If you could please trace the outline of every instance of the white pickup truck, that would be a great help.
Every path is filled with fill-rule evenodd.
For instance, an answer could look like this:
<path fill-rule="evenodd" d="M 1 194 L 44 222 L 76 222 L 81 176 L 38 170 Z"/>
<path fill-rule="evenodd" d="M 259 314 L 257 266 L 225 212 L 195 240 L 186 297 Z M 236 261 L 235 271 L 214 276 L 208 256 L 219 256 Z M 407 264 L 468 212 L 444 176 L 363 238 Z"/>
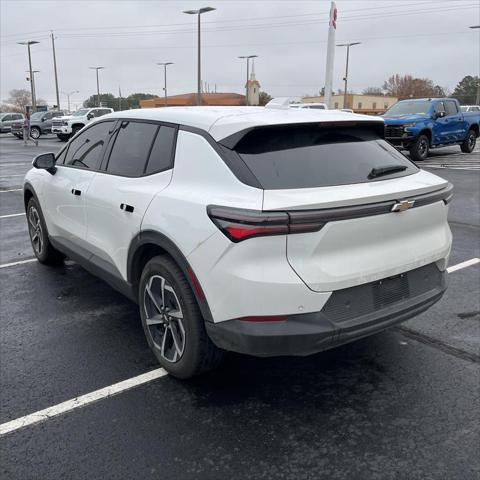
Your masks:
<path fill-rule="evenodd" d="M 88 123 L 96 118 L 113 112 L 112 108 L 99 107 L 97 108 L 86 108 L 80 109 L 71 115 L 55 118 L 52 122 L 52 133 L 56 134 L 59 139 L 63 141 L 68 141 L 69 138 L 74 135 Z"/>

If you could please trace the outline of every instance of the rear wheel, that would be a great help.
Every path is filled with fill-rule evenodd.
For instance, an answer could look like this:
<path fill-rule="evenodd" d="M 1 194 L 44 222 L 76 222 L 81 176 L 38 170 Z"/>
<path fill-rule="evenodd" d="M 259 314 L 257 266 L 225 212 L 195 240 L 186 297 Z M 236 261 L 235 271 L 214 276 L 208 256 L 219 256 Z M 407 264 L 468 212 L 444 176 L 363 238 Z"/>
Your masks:
<path fill-rule="evenodd" d="M 475 131 L 472 129 L 470 129 L 467 134 L 466 138 L 460 146 L 462 152 L 467 153 L 472 153 L 475 147 L 476 143 L 476 139 L 477 137 Z"/>
<path fill-rule="evenodd" d="M 410 149 L 410 156 L 412 160 L 417 161 L 421 161 L 425 160 L 428 156 L 429 152 L 429 138 L 425 135 L 419 135 L 419 136 Z"/>
<path fill-rule="evenodd" d="M 36 127 L 32 127 L 31 130 L 30 134 L 32 138 L 36 140 L 40 137 L 41 133 L 40 129 Z"/>
<path fill-rule="evenodd" d="M 164 254 L 151 259 L 146 265 L 142 273 L 139 289 L 139 304 L 142 323 L 148 343 L 159 362 L 169 373 L 176 377 L 185 379 L 207 371 L 218 365 L 222 357 L 222 352 L 212 343 L 205 330 L 204 321 L 190 286 L 182 271 L 172 259 Z"/>
<path fill-rule="evenodd" d="M 36 200 L 32 196 L 27 205 L 27 212 L 26 212 L 29 234 L 34 253 L 39 262 L 46 264 L 58 264 L 63 260 L 64 256 L 50 244 L 46 227 L 41 210 Z"/>

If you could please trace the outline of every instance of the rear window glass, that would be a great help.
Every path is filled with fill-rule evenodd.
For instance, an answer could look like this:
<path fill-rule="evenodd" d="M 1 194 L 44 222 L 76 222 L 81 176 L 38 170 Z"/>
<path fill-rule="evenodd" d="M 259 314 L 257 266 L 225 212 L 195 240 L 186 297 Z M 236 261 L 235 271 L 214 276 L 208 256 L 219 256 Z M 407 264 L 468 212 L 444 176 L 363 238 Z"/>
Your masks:
<path fill-rule="evenodd" d="M 246 134 L 234 148 L 237 153 L 245 163 L 264 189 L 284 189 L 311 188 L 376 181 L 408 175 L 418 171 L 417 167 L 393 147 L 368 128 L 355 126 L 327 127 L 316 124 L 258 128 Z M 397 166 L 406 168 L 384 175 L 371 177 L 372 171 Z"/>

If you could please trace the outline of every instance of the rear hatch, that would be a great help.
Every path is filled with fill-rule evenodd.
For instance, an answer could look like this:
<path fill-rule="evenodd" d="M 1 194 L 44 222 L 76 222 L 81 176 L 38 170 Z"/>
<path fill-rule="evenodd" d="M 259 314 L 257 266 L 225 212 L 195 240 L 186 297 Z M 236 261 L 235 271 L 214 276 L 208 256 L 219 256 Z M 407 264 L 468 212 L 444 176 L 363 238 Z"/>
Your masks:
<path fill-rule="evenodd" d="M 246 135 L 234 148 L 264 188 L 263 211 L 287 211 L 290 218 L 290 233 L 298 226 L 301 232 L 307 224 L 312 231 L 287 235 L 286 255 L 291 266 L 308 287 L 315 291 L 330 291 L 349 287 L 396 275 L 448 257 L 451 235 L 448 225 L 446 204 L 451 196 L 451 187 L 445 180 L 421 170 L 384 140 L 378 125 L 342 125 L 294 125 L 256 129 Z"/>

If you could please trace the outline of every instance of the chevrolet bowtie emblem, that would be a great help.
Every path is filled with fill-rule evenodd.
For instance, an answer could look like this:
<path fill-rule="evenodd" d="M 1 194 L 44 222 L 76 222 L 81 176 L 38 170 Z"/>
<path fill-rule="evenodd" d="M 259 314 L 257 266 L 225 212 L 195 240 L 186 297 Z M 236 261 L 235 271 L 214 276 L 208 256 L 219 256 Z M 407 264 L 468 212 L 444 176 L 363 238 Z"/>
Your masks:
<path fill-rule="evenodd" d="M 394 204 L 391 209 L 392 212 L 402 212 L 407 210 L 413 207 L 415 200 L 403 200 L 399 202 Z"/>

